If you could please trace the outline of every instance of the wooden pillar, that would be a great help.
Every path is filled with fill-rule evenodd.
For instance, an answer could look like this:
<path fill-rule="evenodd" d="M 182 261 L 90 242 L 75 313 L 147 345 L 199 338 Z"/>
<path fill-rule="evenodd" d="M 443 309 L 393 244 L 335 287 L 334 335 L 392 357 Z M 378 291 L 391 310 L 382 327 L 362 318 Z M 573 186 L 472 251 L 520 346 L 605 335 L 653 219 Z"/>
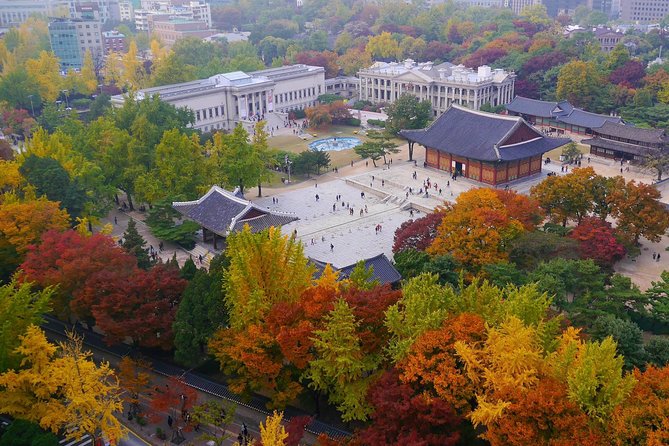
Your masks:
<path fill-rule="evenodd" d="M 484 182 L 483 179 L 483 165 L 482 161 L 479 161 L 479 181 Z"/>
<path fill-rule="evenodd" d="M 438 170 L 441 170 L 440 165 L 440 161 L 441 153 L 438 149 L 437 152 L 437 166 L 436 166 Z"/>

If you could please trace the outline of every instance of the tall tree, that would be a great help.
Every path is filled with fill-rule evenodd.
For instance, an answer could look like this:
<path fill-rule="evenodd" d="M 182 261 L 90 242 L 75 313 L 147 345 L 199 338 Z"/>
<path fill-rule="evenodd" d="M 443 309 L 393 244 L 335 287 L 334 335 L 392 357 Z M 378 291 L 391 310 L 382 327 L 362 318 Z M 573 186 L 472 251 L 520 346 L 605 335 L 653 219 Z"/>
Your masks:
<path fill-rule="evenodd" d="M 594 204 L 594 182 L 597 176 L 592 168 L 578 168 L 566 175 L 549 177 L 537 185 L 531 188 L 531 195 L 539 204 L 553 221 L 561 223 L 565 226 L 569 219 L 579 222 L 593 210 Z"/>
<path fill-rule="evenodd" d="M 615 189 L 610 193 L 610 200 L 612 204 L 612 216 L 617 219 L 617 227 L 620 234 L 625 236 L 631 241 L 637 244 L 641 236 L 653 242 L 658 242 L 665 233 L 669 227 L 669 212 L 659 200 L 661 194 L 654 186 L 643 183 L 637 183 L 633 180 L 625 183 L 621 180 Z"/>
<path fill-rule="evenodd" d="M 238 329 L 261 320 L 275 302 L 295 302 L 310 284 L 314 268 L 307 263 L 301 243 L 281 234 L 280 229 L 273 227 L 254 235 L 247 226 L 242 231 L 232 235 L 227 239 L 230 256 L 230 265 L 224 280 L 225 294 L 225 302 L 230 314 L 230 326 L 234 329 Z"/>
<path fill-rule="evenodd" d="M 39 245 L 31 247 L 21 268 L 26 280 L 34 282 L 42 287 L 55 286 L 53 307 L 58 317 L 65 317 L 72 313 L 85 320 L 91 321 L 92 317 L 91 312 L 92 302 L 88 300 L 84 290 L 87 282 L 95 280 L 98 275 L 105 275 L 112 271 L 116 277 L 130 277 L 137 268 L 136 259 L 119 248 L 112 238 L 101 234 L 96 234 L 89 237 L 73 230 L 63 232 L 51 231 L 45 233 Z"/>
<path fill-rule="evenodd" d="M 433 255 L 450 254 L 466 267 L 476 270 L 486 264 L 506 259 L 507 254 L 504 248 L 508 243 L 525 231 L 524 225 L 510 213 L 495 191 L 488 189 L 474 189 L 459 195 L 455 204 L 448 207 L 440 224 L 434 241 L 427 251 Z"/>
<path fill-rule="evenodd" d="M 258 150 L 248 141 L 249 135 L 240 123 L 229 136 L 218 133 L 214 136 L 211 148 L 212 154 L 210 158 L 214 175 L 214 182 L 231 187 L 238 186 L 243 194 L 245 188 L 258 183 L 265 170 L 265 164 Z"/>
<path fill-rule="evenodd" d="M 318 391 L 327 392 L 330 402 L 335 405 L 342 415 L 342 420 L 366 420 L 372 410 L 364 399 L 370 382 L 370 374 L 375 370 L 377 365 L 372 356 L 365 355 L 360 339 L 357 334 L 359 323 L 356 319 L 351 308 L 344 300 L 340 299 L 335 304 L 334 308 L 325 318 L 324 329 L 315 331 L 313 340 L 316 357 L 310 364 L 306 376 L 310 381 L 310 387 Z"/>
<path fill-rule="evenodd" d="M 609 444 L 616 445 L 638 444 L 642 445 L 660 445 L 666 442 L 669 437 L 669 401 L 666 396 L 669 392 L 669 367 L 659 368 L 650 366 L 642 372 L 636 368 L 633 374 L 637 382 L 625 403 L 617 406 L 612 415 L 609 424 Z"/>
<path fill-rule="evenodd" d="M 53 290 L 50 286 L 43 290 L 32 292 L 30 283 L 19 284 L 15 279 L 0 287 L 0 371 L 19 368 L 20 358 L 15 351 L 19 344 L 19 340 L 30 325 L 41 323 L 42 315 L 50 310 L 50 301 Z"/>
<path fill-rule="evenodd" d="M 28 250 L 29 246 L 38 243 L 42 235 L 50 230 L 65 230 L 69 225 L 70 218 L 66 211 L 59 209 L 58 203 L 50 201 L 44 197 L 36 198 L 28 194 L 22 200 L 15 196 L 5 195 L 0 206 L 0 244 L 10 244 L 22 258 Z"/>
<path fill-rule="evenodd" d="M 386 111 L 388 118 L 386 122 L 386 128 L 390 133 L 395 134 L 404 129 L 421 129 L 426 127 L 432 116 L 431 105 L 428 101 L 421 101 L 416 97 L 408 93 L 404 93 L 388 107 Z"/>
<path fill-rule="evenodd" d="M 588 109 L 593 109 L 601 94 L 603 82 L 601 76 L 595 63 L 582 61 L 578 60 L 574 60 L 566 64 L 560 69 L 556 93 L 558 99 L 565 99 L 576 106 Z"/>
<path fill-rule="evenodd" d="M 288 434 L 282 424 L 283 416 L 283 412 L 274 412 L 266 418 L 265 422 L 260 424 L 260 440 L 263 446 L 286 446 L 286 441 L 288 438 Z"/>
<path fill-rule="evenodd" d="M 42 51 L 37 59 L 31 59 L 26 62 L 25 66 L 28 74 L 34 78 L 39 86 L 40 97 L 47 102 L 54 102 L 61 94 L 62 78 L 60 75 L 59 61 L 55 54 L 47 51 Z"/>
<path fill-rule="evenodd" d="M 130 406 L 129 413 L 136 417 L 139 413 L 142 393 L 147 390 L 150 379 L 150 363 L 141 359 L 134 359 L 129 356 L 124 356 L 119 363 L 118 368 L 118 375 L 120 387 L 124 390 L 123 396 L 124 402 Z"/>
<path fill-rule="evenodd" d="M 108 363 L 103 362 L 98 365 L 92 360 L 92 353 L 83 350 L 81 339 L 70 332 L 66 342 L 59 343 L 58 347 L 48 342 L 44 334 L 38 327 L 30 326 L 25 334 L 20 338 L 21 343 L 16 352 L 23 357 L 23 368 L 17 371 L 11 370 L 0 375 L 0 411 L 11 416 L 37 422 L 44 428 L 56 433 L 65 432 L 66 438 L 73 439 L 80 437 L 83 433 L 88 434 L 96 441 L 102 437 L 115 442 L 121 440 L 125 435 L 116 416 L 122 409 L 120 391 L 117 380 Z"/>
<path fill-rule="evenodd" d="M 175 317 L 174 328 L 175 359 L 182 364 L 189 366 L 196 366 L 205 358 L 207 343 L 217 329 L 226 325 L 228 321 L 227 308 L 223 305 L 224 299 L 222 285 L 225 272 L 221 259 L 217 256 L 210 264 L 209 271 L 202 269 L 197 270 L 184 291 L 183 296 Z"/>
<path fill-rule="evenodd" d="M 354 443 L 369 446 L 397 446 L 404 445 L 447 446 L 460 444 L 461 436 L 459 430 L 462 420 L 448 403 L 438 398 L 431 398 L 416 391 L 408 384 L 401 382 L 397 371 L 393 369 L 384 373 L 376 382 L 371 385 L 368 394 L 368 398 L 373 408 L 370 426 L 355 433 Z"/>
<path fill-rule="evenodd" d="M 407 249 L 412 249 L 420 251 L 426 250 L 433 241 L 437 234 L 437 229 L 443 218 L 443 210 L 437 208 L 434 212 L 426 215 L 415 220 L 409 220 L 401 224 L 399 228 L 395 231 L 393 249 L 394 254 Z"/>
<path fill-rule="evenodd" d="M 186 285 L 186 281 L 180 278 L 177 268 L 165 265 L 157 265 L 147 271 L 137 269 L 130 277 L 111 271 L 99 274 L 87 281 L 79 299 L 92 303 L 92 314 L 99 328 L 105 332 L 105 341 L 110 344 L 121 342 L 130 337 L 136 345 L 167 350 L 173 348 L 173 324 L 181 295 Z"/>
<path fill-rule="evenodd" d="M 139 232 L 137 230 L 137 226 L 135 220 L 130 217 L 126 230 L 123 235 L 123 248 L 130 254 L 137 258 L 137 264 L 140 268 L 147 269 L 151 266 L 151 259 L 149 258 L 149 254 L 146 248 L 145 249 L 146 242 Z"/>

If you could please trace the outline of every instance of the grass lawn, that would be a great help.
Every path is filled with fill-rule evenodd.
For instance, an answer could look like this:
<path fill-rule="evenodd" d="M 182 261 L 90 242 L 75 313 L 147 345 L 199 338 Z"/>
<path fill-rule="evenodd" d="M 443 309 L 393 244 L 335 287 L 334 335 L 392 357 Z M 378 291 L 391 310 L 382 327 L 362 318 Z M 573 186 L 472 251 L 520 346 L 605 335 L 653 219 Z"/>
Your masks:
<path fill-rule="evenodd" d="M 270 148 L 281 150 L 289 152 L 298 153 L 308 150 L 308 144 L 316 140 L 331 137 L 359 137 L 363 142 L 368 139 L 363 135 L 354 133 L 363 130 L 359 127 L 334 125 L 321 129 L 308 129 L 307 133 L 310 135 L 317 135 L 304 140 L 295 135 L 280 135 L 268 139 L 268 144 Z M 329 151 L 331 162 L 331 168 L 346 166 L 352 161 L 357 161 L 361 159 L 352 148 L 339 151 Z M 397 139 L 395 141 L 397 145 L 405 144 L 405 140 Z"/>
<path fill-rule="evenodd" d="M 547 157 L 554 161 L 559 162 L 560 156 L 563 150 L 563 147 L 559 147 L 543 154 L 545 159 Z M 577 143 L 577 147 L 584 155 L 584 160 L 589 152 L 589 146 L 583 144 Z"/>

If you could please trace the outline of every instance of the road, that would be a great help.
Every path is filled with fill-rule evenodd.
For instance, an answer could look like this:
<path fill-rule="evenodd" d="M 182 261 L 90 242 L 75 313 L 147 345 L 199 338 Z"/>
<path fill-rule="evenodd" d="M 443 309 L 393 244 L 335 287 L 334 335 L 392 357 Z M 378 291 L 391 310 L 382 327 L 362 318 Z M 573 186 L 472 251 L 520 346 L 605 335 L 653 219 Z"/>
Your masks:
<path fill-rule="evenodd" d="M 136 435 L 131 431 L 127 429 L 127 436 L 123 440 L 119 441 L 118 446 L 151 446 L 151 444 L 143 440 L 143 439 Z"/>

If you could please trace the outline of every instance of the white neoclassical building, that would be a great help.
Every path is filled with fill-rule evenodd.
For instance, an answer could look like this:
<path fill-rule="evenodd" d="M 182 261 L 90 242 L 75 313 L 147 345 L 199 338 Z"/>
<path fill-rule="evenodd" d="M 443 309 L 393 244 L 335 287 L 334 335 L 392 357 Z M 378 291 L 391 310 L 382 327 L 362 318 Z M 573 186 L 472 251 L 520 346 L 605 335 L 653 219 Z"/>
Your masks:
<path fill-rule="evenodd" d="M 487 103 L 493 106 L 505 105 L 513 100 L 514 92 L 515 74 L 502 69 L 492 69 L 488 66 L 482 65 L 475 71 L 460 65 L 456 65 L 446 62 L 435 66 L 432 62 L 418 63 L 408 59 L 402 63 L 375 62 L 370 68 L 359 71 L 358 75 L 360 82 L 359 98 L 374 103 L 392 103 L 402 94 L 408 92 L 423 100 L 431 102 L 434 116 L 439 116 L 453 104 L 461 105 L 476 110 Z"/>
<path fill-rule="evenodd" d="M 185 107 L 193 111 L 195 116 L 194 128 L 206 132 L 220 130 L 230 130 L 241 122 L 250 121 L 255 117 L 274 112 L 287 112 L 316 105 L 318 96 L 325 92 L 324 68 L 299 64 L 245 73 L 240 71 L 216 75 L 206 79 L 139 90 L 135 95 L 138 100 L 158 94 L 160 99 L 177 107 Z M 112 105 L 121 107 L 126 97 L 122 94 L 112 97 Z"/>

